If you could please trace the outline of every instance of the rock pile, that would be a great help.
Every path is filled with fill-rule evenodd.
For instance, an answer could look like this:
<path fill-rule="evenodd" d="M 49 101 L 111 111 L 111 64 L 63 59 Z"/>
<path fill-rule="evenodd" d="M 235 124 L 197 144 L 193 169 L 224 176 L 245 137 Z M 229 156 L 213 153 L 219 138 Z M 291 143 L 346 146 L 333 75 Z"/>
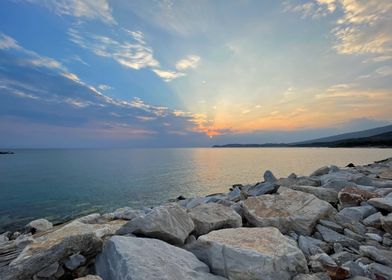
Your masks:
<path fill-rule="evenodd" d="M 356 279 L 392 280 L 392 158 L 364 166 L 349 165 L 343 169 L 333 166 L 319 168 L 309 176 L 297 176 L 293 173 L 287 178 L 277 179 L 270 171 L 266 171 L 262 182 L 252 185 L 236 185 L 227 193 L 191 198 L 180 197 L 176 200 L 152 209 L 135 210 L 128 207 L 118 209 L 112 213 L 88 215 L 55 227 L 47 220 L 41 219 L 30 222 L 23 232 L 6 232 L 0 235 L 0 280 L 83 279 L 87 280 L 146 279 L 217 279 L 246 280 L 257 279 L 280 280 L 327 280 Z"/>

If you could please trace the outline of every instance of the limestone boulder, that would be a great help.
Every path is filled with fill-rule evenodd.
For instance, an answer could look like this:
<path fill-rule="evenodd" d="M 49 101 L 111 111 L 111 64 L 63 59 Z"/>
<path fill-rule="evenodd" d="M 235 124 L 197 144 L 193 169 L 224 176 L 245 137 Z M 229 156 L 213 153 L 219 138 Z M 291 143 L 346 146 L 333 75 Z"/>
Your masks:
<path fill-rule="evenodd" d="M 210 273 L 208 266 L 199 260 L 191 253 L 183 249 L 174 246 L 157 239 L 129 237 L 123 236 L 114 236 L 108 240 L 101 254 L 97 257 L 95 266 L 97 274 L 104 279 L 116 279 L 143 280 L 150 279 L 173 280 L 223 280 L 225 278 L 214 275 Z"/>
<path fill-rule="evenodd" d="M 242 226 L 242 218 L 236 211 L 229 207 L 220 204 L 214 203 L 210 203 L 206 204 L 202 204 L 187 211 L 192 220 L 195 225 L 195 229 L 194 230 L 196 235 L 202 235 L 214 230 L 226 228 L 234 228 Z"/>
<path fill-rule="evenodd" d="M 183 245 L 185 240 L 194 229 L 194 224 L 191 218 L 185 210 L 176 204 L 169 204 L 157 207 L 145 215 L 139 216 L 127 223 L 116 233 L 119 235 L 129 234 L 130 233 L 159 239 L 177 245 Z"/>
<path fill-rule="evenodd" d="M 310 235 L 312 232 L 315 225 L 319 219 L 332 215 L 336 211 L 329 203 L 319 199 L 311 194 L 301 192 L 283 188 L 281 192 L 277 195 L 267 195 L 256 197 L 251 197 L 243 202 L 243 214 L 249 223 L 257 227 L 263 227 L 272 226 L 277 228 L 284 233 L 287 233 L 293 231 L 303 235 Z"/>
<path fill-rule="evenodd" d="M 225 229 L 210 232 L 209 234 L 201 236 L 194 244 L 191 250 L 196 256 L 211 268 L 212 273 L 220 275 L 232 280 L 254 280 L 258 279 L 281 280 L 288 280 L 293 276 L 300 273 L 307 273 L 308 269 L 306 259 L 301 250 L 297 247 L 296 242 L 282 235 L 277 228 L 269 227 L 263 228 L 247 228 Z"/>

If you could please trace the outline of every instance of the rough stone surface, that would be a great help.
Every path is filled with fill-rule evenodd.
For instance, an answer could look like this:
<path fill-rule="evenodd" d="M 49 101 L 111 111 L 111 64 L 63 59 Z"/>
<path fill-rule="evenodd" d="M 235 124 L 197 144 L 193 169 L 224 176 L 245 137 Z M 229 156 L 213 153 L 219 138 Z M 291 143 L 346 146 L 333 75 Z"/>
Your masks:
<path fill-rule="evenodd" d="M 249 189 L 247 193 L 248 196 L 258 196 L 266 194 L 271 194 L 276 192 L 279 187 L 275 182 L 263 182 L 265 183 L 260 183 L 250 188 Z"/>
<path fill-rule="evenodd" d="M 360 244 L 359 242 L 344 235 L 338 233 L 328 228 L 321 225 L 317 225 L 316 228 L 321 235 L 324 240 L 324 241 L 332 243 L 339 243 L 343 245 L 344 246 L 351 246 L 357 248 L 358 248 Z"/>
<path fill-rule="evenodd" d="M 358 206 L 362 202 L 372 198 L 378 197 L 378 195 L 374 193 L 364 190 L 357 188 L 350 187 L 346 187 L 340 191 L 338 196 L 339 198 L 340 207 L 342 208 L 354 206 Z"/>
<path fill-rule="evenodd" d="M 144 211 L 140 210 L 136 210 L 129 207 L 124 207 L 122 208 L 117 209 L 113 212 L 115 220 L 116 219 L 131 220 L 133 219 L 144 214 Z"/>
<path fill-rule="evenodd" d="M 294 241 L 281 234 L 278 229 L 271 227 L 263 228 L 247 228 L 225 229 L 211 232 L 200 237 L 191 250 L 199 259 L 208 264 L 213 273 L 226 277 L 232 280 L 254 280 L 259 279 L 282 280 L 291 279 L 292 276 L 301 273 L 307 273 L 308 269 L 305 257 Z"/>
<path fill-rule="evenodd" d="M 313 195 L 288 189 L 284 189 L 279 195 L 266 195 L 258 197 L 253 197 L 249 198 L 243 202 L 244 215 L 250 224 L 259 227 L 272 226 L 276 227 L 285 233 L 292 231 L 305 235 L 310 235 L 312 232 L 315 225 L 320 218 L 324 218 L 334 213 L 334 208 L 328 203 L 317 198 Z"/>
<path fill-rule="evenodd" d="M 267 182 L 276 182 L 277 180 L 277 179 L 270 170 L 266 170 L 263 176 L 263 177 L 266 183 Z"/>
<path fill-rule="evenodd" d="M 335 217 L 336 221 L 341 224 L 351 224 L 354 222 L 359 222 L 371 215 L 377 212 L 377 210 L 373 207 L 369 205 L 364 206 L 350 207 L 345 208 L 338 213 Z"/>
<path fill-rule="evenodd" d="M 40 277 L 44 278 L 48 278 L 54 275 L 55 275 L 59 268 L 59 263 L 57 262 L 55 262 L 50 265 L 46 267 L 37 273 L 37 276 Z"/>
<path fill-rule="evenodd" d="M 371 275 L 371 279 L 384 280 L 392 280 L 392 268 L 387 266 L 376 263 L 373 263 L 368 266 L 368 269 Z"/>
<path fill-rule="evenodd" d="M 114 236 L 108 240 L 102 252 L 97 258 L 95 267 L 98 275 L 106 280 L 114 279 L 145 280 L 150 279 L 173 280 L 190 280 L 194 279 L 207 280 L 216 280 L 224 278 L 211 274 L 207 265 L 200 261 L 191 253 L 185 250 L 171 245 L 156 239 L 142 238 L 119 236 Z"/>
<path fill-rule="evenodd" d="M 373 246 L 360 246 L 360 251 L 361 255 L 368 257 L 380 263 L 388 266 L 392 266 L 392 251 L 379 249 Z"/>
<path fill-rule="evenodd" d="M 298 239 L 298 245 L 299 247 L 305 255 L 307 257 L 318 254 L 322 253 L 326 253 L 330 250 L 330 246 L 326 243 L 320 240 L 310 237 L 301 235 Z"/>
<path fill-rule="evenodd" d="M 368 199 L 368 203 L 379 209 L 381 209 L 385 210 L 389 212 L 392 212 L 392 197 L 384 197 L 382 198 L 373 198 L 369 200 Z"/>
<path fill-rule="evenodd" d="M 241 200 L 245 200 L 246 198 L 246 194 L 238 187 L 234 187 L 233 190 L 228 193 L 228 199 L 231 201 L 237 202 Z"/>
<path fill-rule="evenodd" d="M 322 188 L 318 187 L 306 186 L 293 185 L 288 187 L 291 188 L 291 189 L 308 193 L 315 195 L 318 198 L 325 201 L 332 203 L 336 203 L 338 200 L 338 192 L 332 189 Z"/>
<path fill-rule="evenodd" d="M 117 234 L 121 235 L 130 233 L 160 239 L 173 244 L 183 245 L 185 240 L 194 229 L 194 223 L 190 217 L 182 208 L 175 204 L 169 204 L 160 206 L 153 209 L 148 214 L 141 216 L 135 218 L 123 226 L 117 233 Z"/>
<path fill-rule="evenodd" d="M 391 213 L 386 216 L 384 216 L 380 218 L 381 224 L 383 229 L 390 234 L 392 234 L 392 213 Z"/>
<path fill-rule="evenodd" d="M 329 173 L 330 169 L 328 166 L 323 166 L 325 167 L 322 167 L 316 170 L 312 173 L 311 172 L 310 177 L 319 176 L 321 176 Z"/>
<path fill-rule="evenodd" d="M 26 227 L 27 231 L 34 233 L 36 233 L 46 231 L 52 228 L 54 226 L 48 220 L 44 219 L 36 219 L 38 220 L 34 220 L 27 224 Z"/>
<path fill-rule="evenodd" d="M 74 270 L 80 266 L 85 263 L 86 259 L 83 255 L 77 253 L 70 256 L 64 263 L 65 267 L 70 270 Z"/>
<path fill-rule="evenodd" d="M 362 222 L 365 226 L 377 228 L 381 228 L 381 218 L 384 216 L 379 212 L 376 213 L 371 215 L 364 219 Z"/>
<path fill-rule="evenodd" d="M 236 213 L 236 211 L 226 206 L 214 203 L 209 203 L 207 204 L 203 204 L 193 208 L 188 211 L 189 215 L 193 221 L 195 225 L 195 229 L 194 230 L 196 235 L 202 235 L 214 230 L 226 228 L 234 228 L 242 226 L 242 219 L 240 215 Z"/>
<path fill-rule="evenodd" d="M 340 233 L 343 233 L 344 228 L 341 226 L 331 221 L 327 220 L 325 220 L 321 219 L 319 222 L 320 224 L 333 230 Z"/>

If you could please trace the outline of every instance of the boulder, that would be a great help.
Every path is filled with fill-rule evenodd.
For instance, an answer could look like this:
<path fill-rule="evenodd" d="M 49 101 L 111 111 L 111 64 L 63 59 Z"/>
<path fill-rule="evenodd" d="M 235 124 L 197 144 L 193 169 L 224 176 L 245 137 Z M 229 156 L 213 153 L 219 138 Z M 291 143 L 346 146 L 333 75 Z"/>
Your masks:
<path fill-rule="evenodd" d="M 365 205 L 367 206 L 348 207 L 341 210 L 337 215 L 336 213 L 335 219 L 338 223 L 343 225 L 346 224 L 351 224 L 354 222 L 360 222 L 364 219 L 373 214 L 377 213 L 377 210 L 373 207 L 369 205 Z"/>
<path fill-rule="evenodd" d="M 317 231 L 321 234 L 324 241 L 331 243 L 339 243 L 346 247 L 351 247 L 358 248 L 361 244 L 357 241 L 344 235 L 338 233 L 328 228 L 321 225 L 317 225 L 316 227 Z"/>
<path fill-rule="evenodd" d="M 119 235 L 123 235 L 131 233 L 148 237 L 157 238 L 176 245 L 183 245 L 185 240 L 194 229 L 194 223 L 190 217 L 181 207 L 176 204 L 169 204 L 157 207 L 145 215 L 136 217 L 122 227 L 117 233 Z"/>
<path fill-rule="evenodd" d="M 183 249 L 176 247 L 157 239 L 129 237 L 123 236 L 114 236 L 107 241 L 101 254 L 97 256 L 95 266 L 97 274 L 104 279 L 121 279 L 144 280 L 151 279 L 174 280 L 191 280 L 195 279 L 206 280 L 219 280 L 224 278 L 211 274 L 207 265 L 200 261 L 191 253 Z"/>
<path fill-rule="evenodd" d="M 228 199 L 231 201 L 237 202 L 241 200 L 245 200 L 246 198 L 246 193 L 242 191 L 239 187 L 234 187 L 228 194 Z"/>
<path fill-rule="evenodd" d="M 214 230 L 226 228 L 234 228 L 242 226 L 242 218 L 236 211 L 229 207 L 222 205 L 213 203 L 199 205 L 187 211 L 192 220 L 195 226 L 194 230 L 196 235 L 202 235 Z"/>
<path fill-rule="evenodd" d="M 296 242 L 286 237 L 280 233 L 278 229 L 271 227 L 263 228 L 247 228 L 225 229 L 214 231 L 200 237 L 191 250 L 199 259 L 208 264 L 212 272 L 232 280 L 254 280 L 258 279 L 281 280 L 287 280 L 299 273 L 307 273 L 308 269 L 306 259 L 301 250 L 297 247 Z"/>
<path fill-rule="evenodd" d="M 37 273 L 37 276 L 43 278 L 49 278 L 54 275 L 55 275 L 59 268 L 59 264 L 58 262 L 54 262 Z"/>
<path fill-rule="evenodd" d="M 367 268 L 371 275 L 371 279 L 384 280 L 392 280 L 392 268 L 387 266 L 376 263 L 370 263 Z"/>
<path fill-rule="evenodd" d="M 369 200 L 368 199 L 368 203 L 379 209 L 385 210 L 389 212 L 392 212 L 392 197 L 385 197 L 381 198 L 373 198 Z"/>
<path fill-rule="evenodd" d="M 338 199 L 338 192 L 332 189 L 322 188 L 320 187 L 304 186 L 293 185 L 288 187 L 291 188 L 291 189 L 308 193 L 315 195 L 318 198 L 325 201 L 332 203 L 337 203 Z"/>
<path fill-rule="evenodd" d="M 139 216 L 144 215 L 144 211 L 140 210 L 136 210 L 129 207 L 124 207 L 122 208 L 117 209 L 112 213 L 114 214 L 114 218 L 116 219 L 131 220 Z"/>
<path fill-rule="evenodd" d="M 332 189 L 333 189 L 338 192 L 347 187 L 357 187 L 357 184 L 344 180 L 336 179 L 332 179 L 330 180 L 329 180 L 323 184 L 322 185 L 323 188 Z"/>
<path fill-rule="evenodd" d="M 325 167 L 322 167 L 316 170 L 312 173 L 311 172 L 310 177 L 319 176 L 321 176 L 329 173 L 330 169 L 328 166 L 323 166 Z"/>
<path fill-rule="evenodd" d="M 379 212 L 376 213 L 371 215 L 364 219 L 362 222 L 365 226 L 377 228 L 381 228 L 381 218 L 384 216 Z"/>
<path fill-rule="evenodd" d="M 390 250 L 385 250 L 376 248 L 378 247 L 372 246 L 360 246 L 359 249 L 362 256 L 368 257 L 379 263 L 389 266 L 392 266 L 392 251 Z"/>
<path fill-rule="evenodd" d="M 54 227 L 53 226 L 48 220 L 44 219 L 38 219 L 32 221 L 26 225 L 26 230 L 29 232 L 36 233 L 46 231 Z"/>
<path fill-rule="evenodd" d="M 334 209 L 329 203 L 315 197 L 314 195 L 284 188 L 279 195 L 267 195 L 256 197 L 251 197 L 243 202 L 243 214 L 249 223 L 257 227 L 261 227 L 272 226 L 276 227 L 285 233 L 293 231 L 303 235 L 310 235 L 312 232 L 315 225 L 320 218 L 326 217 L 334 213 Z"/>
<path fill-rule="evenodd" d="M 95 213 L 85 216 L 81 217 L 77 219 L 76 220 L 82 223 L 90 224 L 99 223 L 101 221 L 102 217 L 99 213 Z"/>
<path fill-rule="evenodd" d="M 278 190 L 279 186 L 274 182 L 263 182 L 265 183 L 260 183 L 255 185 L 248 189 L 247 194 L 249 196 L 258 196 L 266 194 L 270 194 L 274 193 Z"/>
<path fill-rule="evenodd" d="M 263 177 L 266 183 L 267 182 L 276 182 L 277 180 L 277 179 L 270 170 L 266 170 L 263 176 Z"/>
<path fill-rule="evenodd" d="M 85 224 L 78 221 L 74 221 L 55 230 L 43 234 L 32 243 L 28 244 L 18 256 L 7 266 L 0 268 L 1 280 L 20 280 L 29 279 L 35 274 L 41 271 L 50 264 L 61 261 L 73 254 L 80 253 L 86 256 L 94 255 L 101 249 L 102 243 L 102 238 L 108 235 L 111 235 L 125 223 L 121 221 L 115 221 L 105 224 Z"/>
<path fill-rule="evenodd" d="M 392 234 L 392 213 L 391 213 L 386 216 L 384 216 L 380 218 L 381 224 L 383 229 L 390 234 Z"/>
<path fill-rule="evenodd" d="M 307 257 L 311 257 L 309 256 L 314 255 L 322 253 L 328 253 L 331 249 L 329 245 L 326 243 L 322 241 L 308 236 L 304 236 L 300 235 L 298 239 L 298 245 L 299 247 L 305 255 Z"/>
<path fill-rule="evenodd" d="M 320 186 L 320 181 L 316 179 L 314 179 L 307 177 L 298 177 L 290 175 L 288 178 L 281 178 L 275 182 L 280 186 L 284 187 L 288 187 L 291 185 L 297 185 L 312 186 L 316 187 Z"/>
<path fill-rule="evenodd" d="M 350 187 L 346 187 L 340 191 L 338 195 L 341 209 L 346 207 L 357 206 L 362 202 L 372 198 L 378 197 L 378 195 L 369 191 L 363 190 L 358 188 Z"/>
<path fill-rule="evenodd" d="M 320 224 L 333 230 L 340 233 L 343 233 L 344 229 L 343 227 L 331 221 L 327 220 L 324 220 L 323 219 L 319 220 L 319 222 Z"/>

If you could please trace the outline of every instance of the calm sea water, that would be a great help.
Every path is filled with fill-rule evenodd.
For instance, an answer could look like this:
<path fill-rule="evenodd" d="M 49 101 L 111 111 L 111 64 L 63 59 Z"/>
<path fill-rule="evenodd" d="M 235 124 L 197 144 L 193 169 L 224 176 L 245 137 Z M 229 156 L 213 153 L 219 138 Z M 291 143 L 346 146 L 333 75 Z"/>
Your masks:
<path fill-rule="evenodd" d="M 96 211 L 108 211 L 124 206 L 136 207 L 157 205 L 180 195 L 188 197 L 228 191 L 229 187 L 236 183 L 254 183 L 261 180 L 262 175 L 266 169 L 270 169 L 276 176 L 287 176 L 292 172 L 298 174 L 307 175 L 320 166 L 332 164 L 343 166 L 349 163 L 362 164 L 392 156 L 392 149 L 353 149 L 303 148 L 233 148 L 223 149 L 201 148 L 188 148 L 184 149 L 100 149 L 16 150 L 14 155 L 0 155 L 0 232 L 6 229 L 15 229 L 33 219 L 44 217 L 53 221 L 60 221 Z"/>

